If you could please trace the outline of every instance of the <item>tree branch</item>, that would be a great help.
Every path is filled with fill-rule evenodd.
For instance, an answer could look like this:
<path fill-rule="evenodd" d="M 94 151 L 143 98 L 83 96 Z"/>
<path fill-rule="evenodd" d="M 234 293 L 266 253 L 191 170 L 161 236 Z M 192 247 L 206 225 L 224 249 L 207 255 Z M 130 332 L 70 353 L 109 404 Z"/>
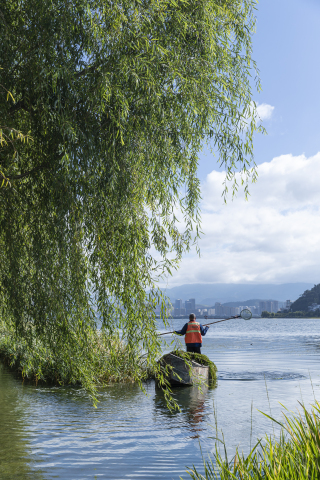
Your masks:
<path fill-rule="evenodd" d="M 1 177 L 7 180 L 19 180 L 27 177 L 37 172 L 45 169 L 49 169 L 51 168 L 51 164 L 47 163 L 43 163 L 43 164 L 28 171 L 24 173 L 17 175 L 13 176 L 9 175 L 6 177 L 0 172 Z M 65 154 L 64 152 L 62 153 L 56 157 L 56 160 L 61 160 Z"/>
<path fill-rule="evenodd" d="M 22 109 L 27 110 L 26 106 L 23 99 L 22 99 L 17 102 L 10 108 L 8 114 L 9 112 L 9 116 L 10 115 Z"/>
<path fill-rule="evenodd" d="M 84 69 L 79 72 L 78 71 L 75 75 L 76 78 L 78 78 L 87 74 L 93 72 L 97 69 L 97 66 L 95 65 L 91 65 L 93 66 Z"/>
<path fill-rule="evenodd" d="M 2 178 L 10 180 L 10 181 L 15 180 L 19 180 L 27 177 L 38 171 L 45 169 L 50 168 L 50 165 L 45 163 L 26 172 L 19 175 L 11 176 L 10 175 L 6 177 L 0 173 L 0 174 L 2 177 Z"/>

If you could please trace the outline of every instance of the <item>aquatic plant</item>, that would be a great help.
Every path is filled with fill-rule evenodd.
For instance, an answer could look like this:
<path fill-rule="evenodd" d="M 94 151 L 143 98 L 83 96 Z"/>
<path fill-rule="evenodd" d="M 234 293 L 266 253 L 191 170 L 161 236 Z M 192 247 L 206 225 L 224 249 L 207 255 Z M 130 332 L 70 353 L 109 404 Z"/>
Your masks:
<path fill-rule="evenodd" d="M 35 336 L 29 341 L 17 337 L 13 328 L 9 328 L 5 323 L 0 321 L 0 360 L 25 380 L 60 385 L 85 385 L 90 394 L 94 391 L 91 384 L 86 384 L 89 372 L 95 387 L 115 382 L 137 381 L 137 365 L 139 370 L 138 380 L 142 381 L 148 377 L 149 373 L 143 358 L 137 356 L 136 350 L 130 350 L 129 346 L 124 343 L 117 334 L 109 335 L 103 331 L 91 331 L 86 340 L 86 349 L 79 343 L 77 352 L 73 344 L 69 352 L 65 344 L 63 349 L 59 349 L 60 339 L 50 348 Z M 71 362 L 70 355 L 75 355 Z M 135 369 L 131 367 L 135 362 Z M 86 371 L 90 368 L 90 372 Z"/>
<path fill-rule="evenodd" d="M 247 456 L 237 452 L 230 462 L 228 459 L 225 447 L 223 457 L 217 445 L 214 457 L 204 461 L 204 475 L 200 474 L 194 466 L 187 471 L 193 480 L 212 480 L 216 479 L 227 480 L 232 479 L 249 480 L 308 480 L 320 478 L 320 403 L 316 401 L 309 413 L 302 404 L 303 414 L 292 415 L 284 414 L 284 424 L 267 415 L 272 421 L 280 425 L 282 429 L 278 440 L 270 436 L 265 436 L 263 441 L 259 440 L 256 445 Z"/>
<path fill-rule="evenodd" d="M 188 361 L 194 361 L 202 365 L 208 366 L 209 368 L 209 382 L 212 384 L 216 382 L 217 378 L 217 368 L 216 366 L 206 355 L 195 353 L 186 352 L 182 350 L 176 350 L 171 352 L 173 354 Z"/>

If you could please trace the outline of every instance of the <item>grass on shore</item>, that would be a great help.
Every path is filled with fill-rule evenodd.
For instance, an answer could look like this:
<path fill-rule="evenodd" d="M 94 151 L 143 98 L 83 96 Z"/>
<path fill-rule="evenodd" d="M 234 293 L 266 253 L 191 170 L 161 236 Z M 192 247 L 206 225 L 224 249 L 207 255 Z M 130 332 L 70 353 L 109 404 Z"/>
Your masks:
<path fill-rule="evenodd" d="M 267 436 L 255 446 L 247 456 L 240 454 L 238 450 L 232 460 L 228 461 L 226 450 L 223 458 L 216 445 L 216 451 L 213 459 L 204 460 L 205 474 L 201 475 L 194 467 L 187 471 L 193 480 L 236 480 L 313 480 L 320 479 L 320 403 L 316 402 L 309 413 L 302 404 L 303 413 L 290 417 L 284 414 L 285 420 L 283 424 L 278 422 L 270 417 L 273 421 L 280 424 L 282 428 L 279 440 L 275 440 L 271 437 Z"/>

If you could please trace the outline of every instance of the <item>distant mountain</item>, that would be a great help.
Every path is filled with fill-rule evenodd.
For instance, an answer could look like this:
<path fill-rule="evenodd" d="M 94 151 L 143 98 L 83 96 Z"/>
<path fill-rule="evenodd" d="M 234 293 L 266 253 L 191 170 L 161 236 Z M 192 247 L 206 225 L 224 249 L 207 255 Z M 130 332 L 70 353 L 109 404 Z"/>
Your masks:
<path fill-rule="evenodd" d="M 167 289 L 163 291 L 170 299 L 172 303 L 177 299 L 187 300 L 190 298 L 195 298 L 197 304 L 212 305 L 216 302 L 224 303 L 229 302 L 241 302 L 245 299 L 271 299 L 281 301 L 289 300 L 294 301 L 305 291 L 313 287 L 314 283 L 289 283 L 277 285 L 275 284 L 226 284 L 219 283 L 215 284 L 187 284 Z"/>
<path fill-rule="evenodd" d="M 320 304 L 320 284 L 316 285 L 313 285 L 313 288 L 305 290 L 305 291 L 301 293 L 300 297 L 292 304 L 290 310 L 293 312 L 299 311 L 306 312 L 308 311 L 308 307 L 312 305 L 313 303 Z"/>
<path fill-rule="evenodd" d="M 259 302 L 268 300 L 269 301 L 275 301 L 275 299 L 269 298 L 271 299 L 267 299 L 263 298 L 265 299 L 255 299 L 243 300 L 236 302 L 228 302 L 221 304 L 224 306 L 232 307 L 247 306 L 254 306 L 258 307 L 259 306 Z"/>

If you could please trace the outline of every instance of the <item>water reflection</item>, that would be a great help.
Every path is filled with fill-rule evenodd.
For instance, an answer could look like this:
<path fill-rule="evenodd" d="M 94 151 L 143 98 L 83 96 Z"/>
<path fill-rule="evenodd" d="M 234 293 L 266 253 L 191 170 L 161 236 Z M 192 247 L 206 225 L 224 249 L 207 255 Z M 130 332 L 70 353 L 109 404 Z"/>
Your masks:
<path fill-rule="evenodd" d="M 201 432 L 206 429 L 206 419 L 210 414 L 212 409 L 209 408 L 208 394 L 209 390 L 208 386 L 203 386 L 201 389 L 196 386 L 188 387 L 177 387 L 172 389 L 172 395 L 179 406 L 181 410 L 169 411 L 167 407 L 165 397 L 163 392 L 160 388 L 156 387 L 154 401 L 155 408 L 154 411 L 154 415 L 157 416 L 161 415 L 171 419 L 175 419 L 181 427 L 182 425 L 188 428 L 191 434 L 189 438 L 195 439 L 200 437 Z"/>
<path fill-rule="evenodd" d="M 27 406 L 23 400 L 23 395 L 21 395 L 21 382 L 15 380 L 0 363 L 0 456 L 0 476 L 1 480 L 7 480 L 15 478 L 20 480 L 31 479 L 41 480 L 43 476 L 39 469 L 35 470 L 31 460 L 31 456 L 32 452 L 30 442 L 30 437 L 27 433 L 28 427 L 25 416 L 25 409 Z"/>
<path fill-rule="evenodd" d="M 221 430 L 231 458 L 237 446 L 247 454 L 251 439 L 261 438 L 265 433 L 273 434 L 273 426 L 268 418 L 259 412 L 264 412 L 282 422 L 282 404 L 295 412 L 300 400 L 307 406 L 320 396 L 320 320 L 284 319 L 276 323 L 262 319 L 254 322 L 232 324 L 228 322 L 209 332 L 204 338 L 203 352 L 218 366 L 219 380 L 217 388 L 200 391 L 197 387 L 174 388 L 174 395 L 181 408 L 180 412 L 169 412 L 162 391 L 155 389 L 154 381 L 146 385 L 147 396 L 135 385 L 114 385 L 100 390 L 98 408 L 93 408 L 90 400 L 81 388 L 67 388 L 24 386 L 4 370 L 0 371 L 0 480 L 19 479 L 49 479 L 78 480 L 100 478 L 111 480 L 137 479 L 150 480 L 176 480 L 189 478 L 184 467 L 195 465 L 201 471 L 202 460 L 198 441 L 205 455 L 216 447 L 213 437 L 222 438 Z"/>

